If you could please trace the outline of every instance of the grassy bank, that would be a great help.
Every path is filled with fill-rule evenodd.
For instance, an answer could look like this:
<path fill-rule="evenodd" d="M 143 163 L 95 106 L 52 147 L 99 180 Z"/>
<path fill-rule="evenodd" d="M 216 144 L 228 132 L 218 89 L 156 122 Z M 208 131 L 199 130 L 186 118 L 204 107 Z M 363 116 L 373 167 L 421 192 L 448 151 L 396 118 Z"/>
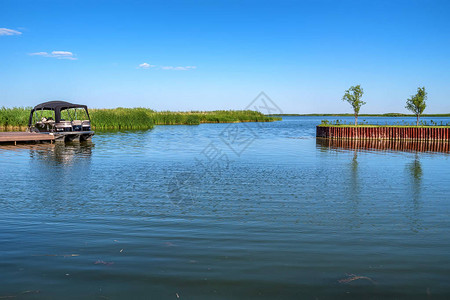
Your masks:
<path fill-rule="evenodd" d="M 279 117 L 269 117 L 259 112 L 246 110 L 244 111 L 214 111 L 202 112 L 198 111 L 186 112 L 170 112 L 168 111 L 158 112 L 145 108 L 116 108 L 114 109 L 93 109 L 89 110 L 93 128 L 96 129 L 147 129 L 151 128 L 155 125 L 197 125 L 203 123 L 222 123 L 245 122 L 268 122 L 282 119 Z M 31 107 L 22 107 L 8 108 L 2 107 L 0 110 L 0 128 L 5 130 L 20 129 L 24 129 L 27 127 L 29 115 Z M 68 119 L 63 113 L 62 118 Z M 47 114 L 44 116 L 52 116 Z"/>

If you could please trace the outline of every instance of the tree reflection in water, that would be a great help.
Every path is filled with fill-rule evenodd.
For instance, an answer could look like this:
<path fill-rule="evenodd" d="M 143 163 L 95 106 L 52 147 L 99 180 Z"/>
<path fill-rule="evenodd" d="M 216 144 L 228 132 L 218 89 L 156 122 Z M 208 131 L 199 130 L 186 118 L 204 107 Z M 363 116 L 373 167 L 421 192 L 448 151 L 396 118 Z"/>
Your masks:
<path fill-rule="evenodd" d="M 353 154 L 352 160 L 350 164 L 350 171 L 351 171 L 349 192 L 351 209 L 351 220 L 353 227 L 359 227 L 361 224 L 359 207 L 360 201 L 360 187 L 358 175 L 359 166 L 358 159 L 358 152 L 356 149 Z"/>
<path fill-rule="evenodd" d="M 450 148 L 450 143 L 444 142 L 422 141 L 399 141 L 377 140 L 349 140 L 316 138 L 316 146 L 322 151 L 334 151 L 341 152 L 353 151 L 354 153 L 351 163 L 351 177 L 349 191 L 353 206 L 352 210 L 355 217 L 359 216 L 358 211 L 360 190 L 358 176 L 358 151 L 370 150 L 387 151 L 391 151 L 414 152 L 414 160 L 406 165 L 407 178 L 411 179 L 405 188 L 405 194 L 410 190 L 411 196 L 405 204 L 404 214 L 409 224 L 410 230 L 414 232 L 418 232 L 423 229 L 421 214 L 422 204 L 422 186 L 423 170 L 420 160 L 421 152 L 441 152 L 448 153 Z"/>
<path fill-rule="evenodd" d="M 420 153 L 416 153 L 414 160 L 410 163 L 406 165 L 406 171 L 411 179 L 411 202 L 406 202 L 406 216 L 410 223 L 410 229 L 415 232 L 418 232 L 422 227 L 420 215 L 421 207 L 421 202 L 422 180 L 423 172 L 421 164 L 419 157 Z"/>

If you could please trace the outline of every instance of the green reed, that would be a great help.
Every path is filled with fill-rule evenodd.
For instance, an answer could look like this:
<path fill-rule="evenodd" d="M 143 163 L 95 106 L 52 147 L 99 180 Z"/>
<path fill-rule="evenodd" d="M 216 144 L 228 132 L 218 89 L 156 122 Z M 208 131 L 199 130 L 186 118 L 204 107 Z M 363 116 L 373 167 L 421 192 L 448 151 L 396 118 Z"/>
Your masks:
<path fill-rule="evenodd" d="M 238 111 L 226 110 L 202 112 L 203 111 L 179 112 L 175 112 L 165 111 L 157 112 L 147 108 L 117 108 L 113 109 L 90 109 L 89 112 L 93 129 L 149 129 L 156 125 L 197 125 L 203 123 L 222 123 L 245 122 L 266 122 L 280 120 L 282 119 L 278 117 L 269 117 L 259 112 L 247 110 Z M 29 115 L 31 108 L 23 108 L 19 107 L 9 108 L 2 107 L 0 110 L 0 127 L 7 128 L 11 127 L 20 128 L 27 126 Z M 74 117 L 74 110 L 68 110 L 62 112 L 61 118 L 68 120 Z M 37 112 L 37 118 L 46 117 L 54 117 L 52 111 L 46 111 L 42 112 Z M 77 109 L 77 119 L 86 119 L 83 110 Z"/>
<path fill-rule="evenodd" d="M 150 115 L 153 111 L 149 109 L 143 108 L 118 108 L 114 109 L 93 109 L 89 110 L 90 118 L 91 116 L 92 127 L 96 129 L 149 129 L 154 126 L 154 122 Z"/>
<path fill-rule="evenodd" d="M 1 107 L 0 110 L 0 126 L 3 127 L 26 127 L 28 123 L 29 114 L 30 114 L 31 107 L 15 107 L 11 108 Z"/>
<path fill-rule="evenodd" d="M 157 125 L 174 125 L 178 124 L 195 125 L 202 123 L 222 123 L 245 122 L 268 122 L 282 119 L 278 117 L 268 117 L 259 112 L 247 110 L 237 111 L 227 110 L 222 110 L 218 111 L 212 111 L 204 112 L 200 111 L 182 112 L 168 112 L 170 111 L 155 112 L 151 115 Z"/>

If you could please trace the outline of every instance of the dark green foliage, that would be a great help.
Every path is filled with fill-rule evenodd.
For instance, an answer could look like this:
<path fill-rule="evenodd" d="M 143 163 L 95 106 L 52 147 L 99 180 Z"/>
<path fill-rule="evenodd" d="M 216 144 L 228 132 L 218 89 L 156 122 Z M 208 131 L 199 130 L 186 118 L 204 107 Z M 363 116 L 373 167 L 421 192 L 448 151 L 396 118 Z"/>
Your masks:
<path fill-rule="evenodd" d="M 422 114 L 426 107 L 426 104 L 427 94 L 425 90 L 425 87 L 419 87 L 416 94 L 412 96 L 408 99 L 407 100 L 405 108 L 406 108 L 415 114 L 417 118 L 417 126 L 419 123 L 419 118 L 421 114 Z"/>
<path fill-rule="evenodd" d="M 355 125 L 357 125 L 357 121 L 359 112 L 362 105 L 366 104 L 367 103 L 361 100 L 364 92 L 360 85 L 355 85 L 357 86 L 352 86 L 347 90 L 346 90 L 344 95 L 342 99 L 344 101 L 346 101 L 351 104 L 354 111 L 355 121 Z"/>

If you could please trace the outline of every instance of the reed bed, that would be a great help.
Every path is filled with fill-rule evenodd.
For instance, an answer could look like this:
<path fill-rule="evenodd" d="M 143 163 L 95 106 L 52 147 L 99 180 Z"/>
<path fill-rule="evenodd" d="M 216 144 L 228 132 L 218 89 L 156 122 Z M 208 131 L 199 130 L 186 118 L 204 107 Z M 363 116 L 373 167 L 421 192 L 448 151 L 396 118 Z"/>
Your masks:
<path fill-rule="evenodd" d="M 154 122 L 150 115 L 153 111 L 149 109 L 143 108 L 118 108 L 114 109 L 94 109 L 88 110 L 91 118 L 92 127 L 96 129 L 148 129 L 153 128 Z"/>
<path fill-rule="evenodd" d="M 227 110 L 202 112 L 204 111 L 177 112 L 163 111 L 159 112 L 146 108 L 117 108 L 113 109 L 90 109 L 89 112 L 93 129 L 149 129 L 156 125 L 197 125 L 203 123 L 222 123 L 245 122 L 268 122 L 282 119 L 278 117 L 269 117 L 259 112 L 247 110 L 237 111 Z M 20 107 L 8 108 L 2 107 L 0 110 L 0 128 L 5 130 L 13 128 L 18 129 L 26 128 L 28 123 L 30 107 Z M 69 119 L 67 111 L 63 111 L 62 116 L 63 119 Z M 52 112 L 47 112 L 43 116 L 51 116 Z M 84 118 L 78 114 L 78 118 Z"/>
<path fill-rule="evenodd" d="M 0 107 L 0 127 L 3 127 L 4 129 L 17 128 L 19 129 L 27 127 L 29 115 L 31 107 L 16 107 L 10 108 Z"/>
<path fill-rule="evenodd" d="M 169 112 L 171 111 L 154 112 L 152 115 L 156 125 L 176 125 L 178 124 L 195 125 L 203 123 L 222 123 L 245 122 L 268 122 L 282 119 L 278 117 L 268 117 L 259 112 L 247 110 L 237 111 L 231 111 L 222 110 L 218 111 L 212 111 L 204 112 L 200 111 L 182 112 Z"/>

